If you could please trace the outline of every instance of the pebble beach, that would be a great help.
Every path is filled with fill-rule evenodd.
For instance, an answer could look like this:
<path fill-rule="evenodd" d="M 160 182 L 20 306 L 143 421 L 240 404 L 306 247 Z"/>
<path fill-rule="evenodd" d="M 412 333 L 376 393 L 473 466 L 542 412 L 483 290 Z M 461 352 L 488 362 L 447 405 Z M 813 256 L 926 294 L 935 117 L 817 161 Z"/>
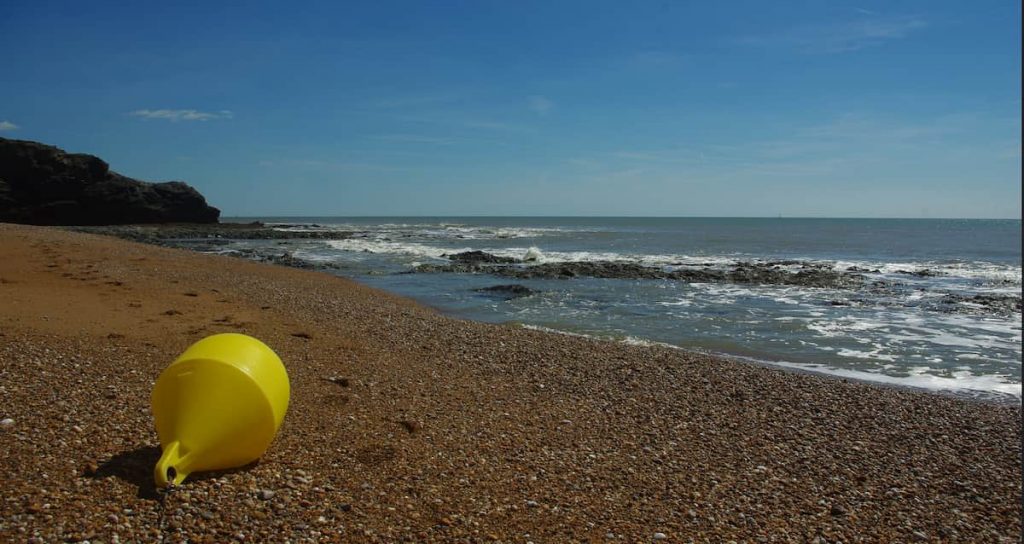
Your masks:
<path fill-rule="evenodd" d="M 1021 409 L 1019 403 L 992 403 L 794 372 L 660 347 L 635 345 L 455 319 L 423 305 L 332 275 L 49 228 L 0 225 L 0 542 L 809 542 L 1019 542 L 1021 537 Z M 291 378 L 291 403 L 278 437 L 259 462 L 236 470 L 194 474 L 173 490 L 156 490 L 151 473 L 160 451 L 148 400 L 157 375 L 194 341 L 220 332 L 240 332 L 261 339 L 279 354 Z"/>

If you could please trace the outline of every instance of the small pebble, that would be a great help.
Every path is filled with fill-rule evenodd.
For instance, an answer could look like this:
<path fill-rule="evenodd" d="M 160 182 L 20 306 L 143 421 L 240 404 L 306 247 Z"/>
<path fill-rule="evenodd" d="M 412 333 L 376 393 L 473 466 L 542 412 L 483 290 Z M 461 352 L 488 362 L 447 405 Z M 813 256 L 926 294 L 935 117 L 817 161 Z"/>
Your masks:
<path fill-rule="evenodd" d="M 5 427 L 11 426 L 14 424 L 14 420 L 11 418 L 5 418 L 1 420 L 0 421 L 0 426 Z"/>
<path fill-rule="evenodd" d="M 664 533 L 660 532 L 656 532 L 655 534 L 654 532 L 653 538 L 656 540 L 662 540 L 667 539 L 667 535 Z"/>
<path fill-rule="evenodd" d="M 271 490 L 265 489 L 258 492 L 258 497 L 263 500 L 268 500 L 274 497 L 276 493 Z"/>

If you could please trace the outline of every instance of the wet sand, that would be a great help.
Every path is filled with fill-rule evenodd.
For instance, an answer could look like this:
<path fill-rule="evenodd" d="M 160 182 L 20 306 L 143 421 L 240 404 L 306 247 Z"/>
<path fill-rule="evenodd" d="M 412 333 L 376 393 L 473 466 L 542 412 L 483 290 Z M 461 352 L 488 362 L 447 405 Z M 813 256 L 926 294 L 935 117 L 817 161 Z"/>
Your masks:
<path fill-rule="evenodd" d="M 573 541 L 764 542 L 904 541 L 1019 542 L 1021 485 L 1020 407 L 985 403 L 784 371 L 662 348 L 622 344 L 452 319 L 412 302 L 333 276 L 53 229 L 0 224 L 0 541 L 325 541 L 569 542 Z M 160 450 L 149 411 L 149 393 L 159 372 L 192 342 L 217 332 L 242 332 L 262 339 L 282 356 L 292 381 L 291 405 L 278 438 L 258 464 L 223 473 L 194 475 L 170 494 L 155 491 L 151 472 Z"/>

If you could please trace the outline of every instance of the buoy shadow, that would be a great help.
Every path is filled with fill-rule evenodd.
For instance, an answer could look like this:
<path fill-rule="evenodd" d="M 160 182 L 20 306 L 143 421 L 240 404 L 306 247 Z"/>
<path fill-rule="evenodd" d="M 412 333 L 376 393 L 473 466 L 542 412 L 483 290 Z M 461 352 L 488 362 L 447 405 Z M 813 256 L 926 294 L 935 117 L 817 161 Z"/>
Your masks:
<path fill-rule="evenodd" d="M 99 464 L 95 471 L 86 471 L 83 476 L 99 480 L 111 477 L 115 477 L 136 487 L 138 498 L 148 500 L 160 500 L 161 496 L 156 486 L 153 475 L 154 468 L 162 453 L 161 447 L 156 446 L 142 446 L 129 451 L 122 452 Z M 191 482 L 198 482 L 227 475 L 250 470 L 258 465 L 258 460 L 241 467 L 217 471 L 196 472 L 189 475 L 182 486 L 186 486 Z"/>

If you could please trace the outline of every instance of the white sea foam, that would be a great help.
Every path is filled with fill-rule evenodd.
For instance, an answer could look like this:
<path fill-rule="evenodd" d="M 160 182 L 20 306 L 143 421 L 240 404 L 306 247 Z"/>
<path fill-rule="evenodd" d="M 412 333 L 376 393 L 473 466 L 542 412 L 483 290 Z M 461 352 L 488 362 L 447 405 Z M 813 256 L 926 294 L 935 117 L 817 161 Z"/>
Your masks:
<path fill-rule="evenodd" d="M 535 247 L 513 247 L 511 248 L 486 248 L 482 251 L 503 257 L 510 257 L 536 263 L 591 262 L 603 261 L 618 262 L 629 262 L 652 266 L 666 266 L 680 261 L 680 255 L 652 255 L 611 252 L 581 251 L 550 251 Z"/>
<path fill-rule="evenodd" d="M 591 335 L 566 331 L 542 326 L 526 324 L 522 324 L 521 327 L 530 330 L 575 337 L 590 338 L 597 338 Z"/>
<path fill-rule="evenodd" d="M 297 249 L 292 252 L 293 257 L 297 258 L 304 261 L 316 263 L 326 263 L 336 261 L 335 257 L 331 255 L 327 255 L 304 249 Z"/>
<path fill-rule="evenodd" d="M 968 370 L 959 369 L 946 376 L 935 374 L 933 368 L 926 366 L 917 366 L 909 368 L 905 376 L 895 376 L 883 372 L 895 370 L 895 365 L 887 364 L 868 370 L 857 370 L 830 366 L 821 364 L 799 363 L 784 361 L 768 361 L 746 357 L 718 354 L 728 358 L 839 377 L 898 386 L 924 389 L 933 391 L 974 392 L 1012 396 L 1019 400 L 1022 396 L 1022 383 L 1012 381 L 1012 376 L 984 374 L 975 374 Z M 669 344 L 629 336 L 618 341 L 631 345 L 654 346 L 686 351 L 690 350 Z M 598 336 L 569 332 L 536 325 L 521 325 L 527 329 L 571 336 L 602 339 Z"/>
<path fill-rule="evenodd" d="M 572 232 L 587 232 L 583 229 L 560 227 L 503 227 L 480 225 L 469 225 L 457 223 L 401 223 L 361 224 L 348 222 L 319 225 L 279 223 L 268 223 L 267 225 L 275 230 L 294 232 L 333 232 L 340 231 L 361 233 L 368 237 L 390 236 L 426 240 L 496 240 L 545 237 Z"/>
<path fill-rule="evenodd" d="M 482 226 L 446 225 L 434 225 L 413 230 L 409 233 L 431 238 L 438 238 L 442 239 L 451 238 L 474 240 L 514 239 L 531 238 L 536 238 L 566 233 L 574 231 L 568 229 L 536 227 L 500 227 Z"/>
<path fill-rule="evenodd" d="M 891 354 L 883 353 L 881 348 L 869 351 L 856 350 L 845 348 L 840 348 L 836 353 L 838 356 L 852 358 L 875 360 L 888 361 L 893 362 L 897 361 L 897 357 Z"/>
<path fill-rule="evenodd" d="M 832 319 L 813 321 L 808 323 L 806 327 L 810 330 L 814 331 L 820 336 L 826 337 L 849 336 L 854 336 L 854 333 L 882 328 L 887 326 L 885 322 L 873 321 L 851 317 L 841 317 Z"/>
<path fill-rule="evenodd" d="M 352 238 L 341 240 L 331 240 L 326 243 L 331 247 L 342 251 L 363 252 L 378 254 L 398 254 L 441 259 L 446 254 L 452 254 L 471 250 L 467 247 L 456 249 L 439 247 L 415 242 L 397 242 L 366 238 Z"/>
<path fill-rule="evenodd" d="M 832 367 L 824 365 L 776 361 L 769 364 L 790 368 L 848 378 L 937 391 L 948 391 L 996 393 L 1021 398 L 1022 394 L 1022 383 L 1010 381 L 1009 376 L 993 375 L 977 375 L 967 371 L 957 371 L 945 376 L 929 373 L 932 369 L 928 367 L 915 367 L 905 376 L 896 376 L 874 372 Z"/>
<path fill-rule="evenodd" d="M 1017 265 L 985 262 L 882 262 L 863 260 L 841 260 L 837 261 L 802 259 L 802 261 L 819 263 L 841 271 L 854 267 L 870 270 L 878 270 L 881 277 L 896 276 L 904 283 L 967 280 L 982 280 L 989 285 L 971 287 L 979 292 L 1009 294 L 1017 291 L 1021 283 L 1021 266 Z M 335 224 L 314 227 L 307 225 L 274 227 L 283 230 L 356 230 L 371 239 L 406 239 L 427 245 L 432 241 L 533 239 L 551 236 L 563 236 L 578 232 L 592 232 L 596 230 L 576 227 L 506 227 L 452 223 L 392 223 L 379 225 Z M 487 252 L 501 256 L 518 258 L 531 257 L 530 262 L 543 263 L 606 261 L 619 262 L 630 262 L 669 269 L 685 268 L 727 268 L 741 261 L 764 263 L 775 259 L 730 255 L 706 255 L 627 253 L 604 251 L 557 251 L 541 247 L 514 247 L 510 248 L 482 248 Z M 906 272 L 920 272 L 926 270 L 934 272 L 940 276 L 919 278 L 906 275 Z M 802 265 L 798 264 L 779 266 L 792 272 L 798 271 Z M 408 253 L 403 248 L 396 248 L 396 253 Z M 383 248 L 376 248 L 376 252 L 384 253 Z M 924 295 L 913 294 L 912 298 Z"/>
<path fill-rule="evenodd" d="M 627 336 L 619 341 L 627 345 L 630 345 L 646 347 L 663 347 L 677 350 L 681 350 L 684 348 L 670 344 L 632 336 Z"/>
<path fill-rule="evenodd" d="M 388 237 L 407 238 L 418 241 L 441 240 L 497 240 L 538 238 L 584 232 L 598 232 L 601 228 L 568 227 L 468 225 L 461 223 L 438 222 L 434 223 L 389 223 L 372 225 L 352 223 L 309 225 L 268 224 L 273 228 L 280 230 L 303 231 L 326 231 L 341 230 L 361 232 L 372 238 Z M 1013 293 L 1021 285 L 1022 273 L 1020 264 L 982 262 L 949 262 L 935 261 L 885 262 L 866 260 L 839 260 L 801 259 L 826 265 L 838 270 L 845 270 L 852 267 L 877 271 L 880 276 L 899 276 L 902 281 L 940 281 L 954 279 L 980 280 L 993 284 L 977 288 L 994 293 Z M 555 251 L 542 248 L 544 257 L 536 262 L 628 261 L 651 266 L 680 267 L 685 268 L 710 266 L 717 268 L 732 266 L 739 261 L 766 262 L 774 259 L 732 255 L 717 255 L 653 254 L 592 251 Z M 484 251 L 521 258 L 530 248 L 500 248 Z M 920 272 L 926 270 L 938 273 L 939 277 L 917 278 L 906 276 L 906 272 Z M 799 270 L 801 264 L 780 266 L 791 271 Z"/>
<path fill-rule="evenodd" d="M 924 261 L 916 262 L 889 262 L 850 260 L 840 260 L 835 262 L 825 261 L 815 261 L 831 265 L 838 270 L 845 270 L 852 267 L 870 270 L 878 270 L 878 274 L 889 276 L 895 275 L 905 277 L 906 272 L 917 273 L 927 270 L 939 274 L 939 278 L 946 277 L 979 280 L 997 282 L 1007 282 L 1020 286 L 1022 278 L 1022 270 L 1020 265 L 995 263 L 983 261 L 959 262 Z"/>
<path fill-rule="evenodd" d="M 523 261 L 528 262 L 539 262 L 543 260 L 545 256 L 543 254 L 538 248 L 534 247 L 530 247 L 523 256 Z"/>

